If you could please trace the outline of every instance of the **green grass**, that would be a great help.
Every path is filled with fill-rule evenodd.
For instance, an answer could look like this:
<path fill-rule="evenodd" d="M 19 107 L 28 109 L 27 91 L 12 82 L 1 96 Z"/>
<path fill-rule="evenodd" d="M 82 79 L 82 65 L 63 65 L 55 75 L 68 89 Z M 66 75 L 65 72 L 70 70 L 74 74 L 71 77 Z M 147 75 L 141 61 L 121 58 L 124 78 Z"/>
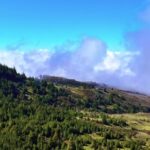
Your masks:
<path fill-rule="evenodd" d="M 133 114 L 114 114 L 109 116 L 118 117 L 124 119 L 125 119 L 129 126 L 137 130 L 143 130 L 150 131 L 150 114 L 148 113 L 137 113 Z"/>
<path fill-rule="evenodd" d="M 136 132 L 135 136 L 133 137 L 136 139 L 141 140 L 145 142 L 146 142 L 147 149 L 148 147 L 150 150 L 150 114 L 148 113 L 138 113 L 134 114 L 114 114 L 109 116 L 117 117 L 125 119 L 129 126 L 127 127 L 133 130 L 133 128 Z"/>
<path fill-rule="evenodd" d="M 99 122 L 97 123 L 101 126 L 105 126 L 105 127 L 113 129 L 115 131 L 119 130 L 122 131 L 126 130 L 126 131 L 130 133 L 131 132 L 135 131 L 135 134 L 131 137 L 133 138 L 127 138 L 126 140 L 130 141 L 131 139 L 136 140 L 142 141 L 146 143 L 145 146 L 148 146 L 144 148 L 147 150 L 150 149 L 150 114 L 146 113 L 121 114 L 114 114 L 108 115 L 110 118 L 114 118 L 121 119 L 125 120 L 128 125 L 129 126 L 123 127 L 124 128 L 118 126 L 112 125 L 106 125 L 102 124 L 100 116 L 100 113 L 84 111 L 82 111 L 82 113 L 84 116 L 85 117 L 81 118 L 86 120 L 87 118 L 92 121 L 95 122 Z M 86 138 L 90 136 L 90 139 L 91 137 L 93 141 L 94 140 L 98 141 L 103 139 L 105 137 L 103 137 L 97 133 L 91 133 L 93 134 L 84 135 L 84 138 Z M 83 147 L 85 148 L 83 149 L 88 150 L 93 150 L 91 146 L 91 144 L 89 144 Z M 128 150 L 127 148 L 125 149 L 121 149 L 124 150 Z M 123 143 L 125 142 L 123 141 L 122 141 Z"/>
<path fill-rule="evenodd" d="M 103 137 L 95 133 L 94 133 L 90 135 L 92 139 L 96 140 L 100 140 L 104 138 Z"/>
<path fill-rule="evenodd" d="M 95 150 L 90 146 L 92 145 L 88 145 L 83 147 L 84 149 L 85 150 Z"/>

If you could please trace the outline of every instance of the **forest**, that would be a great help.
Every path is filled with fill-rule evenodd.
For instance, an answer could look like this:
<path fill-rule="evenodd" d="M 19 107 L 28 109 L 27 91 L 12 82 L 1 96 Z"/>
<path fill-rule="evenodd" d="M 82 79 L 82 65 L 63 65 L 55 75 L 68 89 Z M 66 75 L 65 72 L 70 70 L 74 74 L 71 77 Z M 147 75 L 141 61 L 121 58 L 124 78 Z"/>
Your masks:
<path fill-rule="evenodd" d="M 16 68 L 10 68 L 0 64 L 0 149 L 5 150 L 81 150 L 129 150 L 146 150 L 150 149 L 150 128 L 147 127 L 150 125 L 150 116 L 149 118 L 150 107 L 149 103 L 144 101 L 140 101 L 140 96 L 130 94 L 114 88 L 103 86 L 99 86 L 94 83 L 83 83 L 72 80 L 52 78 L 46 77 L 38 78 L 26 77 L 26 75 L 17 73 Z M 150 100 L 149 97 L 146 98 Z"/>

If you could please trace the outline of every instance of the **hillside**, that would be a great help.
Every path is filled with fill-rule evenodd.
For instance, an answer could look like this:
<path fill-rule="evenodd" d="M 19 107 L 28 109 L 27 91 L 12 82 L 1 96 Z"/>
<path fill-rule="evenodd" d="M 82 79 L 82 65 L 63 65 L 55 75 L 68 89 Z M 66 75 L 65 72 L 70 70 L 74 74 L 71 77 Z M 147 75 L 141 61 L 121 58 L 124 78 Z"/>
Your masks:
<path fill-rule="evenodd" d="M 100 84 L 93 82 L 83 82 L 77 81 L 73 79 L 69 79 L 60 77 L 48 76 L 41 76 L 41 80 L 52 83 L 56 86 L 62 88 L 70 94 L 74 100 L 74 102 L 76 98 L 76 102 L 77 102 L 84 99 L 84 103 L 88 102 L 87 103 L 89 109 L 94 109 L 98 111 L 101 111 L 109 113 L 116 113 L 133 112 L 137 112 L 141 111 L 148 112 L 150 111 L 150 96 L 149 96 L 136 92 L 122 90 L 112 87 L 110 87 L 104 84 Z M 86 103 L 85 105 L 81 103 L 80 102 L 80 106 L 84 105 L 83 108 L 87 108 Z M 113 107 L 118 107 L 116 108 Z"/>
<path fill-rule="evenodd" d="M 40 79 L 28 78 L 23 74 L 18 74 L 15 69 L 8 68 L 7 66 L 0 65 L 0 149 L 13 149 L 35 149 L 39 150 L 58 149 L 78 150 L 83 149 L 96 149 L 132 149 L 139 150 L 143 149 L 147 150 L 149 148 L 150 140 L 150 130 L 148 127 L 150 124 L 148 113 L 150 112 L 150 97 L 142 94 L 127 91 L 123 91 L 118 89 L 109 87 L 105 85 L 100 85 L 96 83 L 88 82 L 88 83 L 57 77 L 42 76 Z M 136 116 L 141 116 L 138 121 L 134 119 L 138 117 Z"/>

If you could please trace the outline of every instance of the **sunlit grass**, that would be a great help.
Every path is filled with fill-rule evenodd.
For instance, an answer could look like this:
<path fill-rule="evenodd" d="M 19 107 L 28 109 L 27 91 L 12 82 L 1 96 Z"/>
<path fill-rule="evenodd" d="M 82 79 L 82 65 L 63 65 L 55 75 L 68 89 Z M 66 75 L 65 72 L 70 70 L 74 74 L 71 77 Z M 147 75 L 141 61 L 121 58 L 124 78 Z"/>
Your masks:
<path fill-rule="evenodd" d="M 110 116 L 122 118 L 126 120 L 130 127 L 131 127 L 138 130 L 145 130 L 150 131 L 150 114 L 146 113 L 138 113 L 134 114 L 115 114 L 114 116 L 114 114 Z"/>

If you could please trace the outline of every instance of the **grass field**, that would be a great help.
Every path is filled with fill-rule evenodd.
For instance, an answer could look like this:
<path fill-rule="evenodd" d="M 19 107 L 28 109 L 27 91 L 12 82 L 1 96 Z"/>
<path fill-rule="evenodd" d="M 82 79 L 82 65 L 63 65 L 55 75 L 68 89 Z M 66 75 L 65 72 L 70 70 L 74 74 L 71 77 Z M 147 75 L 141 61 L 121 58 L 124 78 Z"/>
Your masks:
<path fill-rule="evenodd" d="M 135 138 L 141 140 L 146 141 L 146 144 L 149 149 L 150 149 L 150 114 L 148 113 L 138 113 L 134 114 L 125 114 L 117 115 L 119 114 L 111 115 L 111 117 L 115 117 L 119 118 L 118 117 L 123 119 L 126 120 L 127 123 L 131 129 L 136 131 Z"/>
<path fill-rule="evenodd" d="M 137 113 L 135 114 L 119 114 L 111 115 L 109 116 L 125 119 L 128 124 L 128 125 L 134 129 L 141 131 L 142 131 L 142 130 L 146 132 L 146 131 L 149 132 L 150 130 L 150 114 L 148 113 Z"/>
<path fill-rule="evenodd" d="M 122 131 L 125 130 L 129 132 L 132 131 L 132 132 L 135 131 L 134 135 L 130 139 L 128 136 L 126 140 L 131 141 L 129 140 L 134 140 L 134 139 L 138 141 L 143 141 L 144 142 L 146 146 L 142 148 L 144 148 L 147 150 L 149 150 L 150 148 L 150 114 L 148 113 L 142 113 L 124 114 L 111 114 L 107 116 L 111 118 L 126 120 L 127 126 L 122 128 L 122 127 L 117 126 L 113 125 L 105 125 L 101 122 L 102 120 L 99 113 L 91 112 L 82 112 L 84 115 L 83 119 L 87 119 L 87 118 L 91 120 L 100 124 L 100 126 L 104 126 L 108 128 L 113 129 L 114 131 L 118 130 Z M 90 138 L 94 140 L 98 140 L 98 141 L 103 139 L 104 137 L 100 135 L 98 134 L 100 133 L 94 133 L 92 134 L 86 135 L 85 134 L 83 138 L 87 138 L 90 139 Z M 86 150 L 94 150 L 92 146 L 92 144 L 88 144 L 83 148 Z M 127 148 L 125 149 L 118 149 L 121 150 L 131 150 Z M 108 149 L 104 147 L 103 147 L 103 149 Z M 123 140 L 122 142 L 124 142 Z"/>

